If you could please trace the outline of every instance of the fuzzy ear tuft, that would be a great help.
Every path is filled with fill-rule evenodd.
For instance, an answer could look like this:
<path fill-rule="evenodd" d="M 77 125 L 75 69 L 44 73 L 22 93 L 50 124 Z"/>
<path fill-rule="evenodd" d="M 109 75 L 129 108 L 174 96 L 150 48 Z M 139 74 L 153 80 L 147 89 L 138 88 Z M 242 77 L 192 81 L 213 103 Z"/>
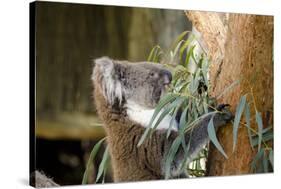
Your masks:
<path fill-rule="evenodd" d="M 111 58 L 105 57 L 100 57 L 102 58 L 95 59 L 95 62 L 94 60 L 96 67 L 97 65 L 102 73 L 111 74 L 113 70 L 114 66 L 113 60 L 109 59 Z"/>
<path fill-rule="evenodd" d="M 107 57 L 102 57 L 95 60 L 95 66 L 92 78 L 94 81 L 96 78 L 98 74 L 99 76 L 99 84 L 101 87 L 103 94 L 107 101 L 110 105 L 114 105 L 116 99 L 118 100 L 121 105 L 122 99 L 122 88 L 121 84 L 119 80 L 116 80 L 115 73 L 115 66 L 113 60 Z"/>

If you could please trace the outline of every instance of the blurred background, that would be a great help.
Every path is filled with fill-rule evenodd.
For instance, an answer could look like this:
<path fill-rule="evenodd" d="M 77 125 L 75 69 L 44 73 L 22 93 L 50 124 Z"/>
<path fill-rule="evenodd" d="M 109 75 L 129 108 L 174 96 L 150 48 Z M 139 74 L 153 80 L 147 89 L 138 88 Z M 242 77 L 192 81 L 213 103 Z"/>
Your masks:
<path fill-rule="evenodd" d="M 36 46 L 36 159 L 36 169 L 42 171 L 60 185 L 81 184 L 84 171 L 90 153 L 95 143 L 106 135 L 96 114 L 92 96 L 92 84 L 90 79 L 93 65 L 93 59 L 103 56 L 108 56 L 115 59 L 125 59 L 133 62 L 146 60 L 152 48 L 156 45 L 160 45 L 163 49 L 167 49 L 180 33 L 186 30 L 191 30 L 191 24 L 187 19 L 183 11 L 179 10 L 171 10 L 109 6 L 47 2 L 36 2 L 35 12 L 36 16 L 35 28 Z M 88 182 L 94 182 L 98 166 L 103 152 L 102 151 L 94 163 L 93 169 Z M 110 171 L 106 178 L 106 182 L 112 181 Z"/>

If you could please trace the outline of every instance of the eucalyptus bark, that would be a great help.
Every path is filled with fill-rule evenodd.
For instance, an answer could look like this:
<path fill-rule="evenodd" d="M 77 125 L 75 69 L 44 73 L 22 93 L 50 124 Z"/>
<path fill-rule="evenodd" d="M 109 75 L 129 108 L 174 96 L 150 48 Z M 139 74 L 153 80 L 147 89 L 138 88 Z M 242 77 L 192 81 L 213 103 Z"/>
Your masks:
<path fill-rule="evenodd" d="M 251 127 L 256 130 L 254 110 L 253 107 L 256 106 L 256 109 L 262 113 L 263 122 L 265 127 L 272 123 L 273 111 L 273 16 L 266 16 L 243 14 L 233 14 L 211 13 L 195 11 L 188 11 L 186 14 L 196 28 L 202 35 L 202 39 L 206 46 L 209 57 L 211 61 L 210 72 L 210 87 L 211 96 L 218 96 L 229 86 L 234 82 L 240 81 L 239 85 L 237 85 L 218 99 L 218 103 L 230 103 L 232 112 L 235 113 L 236 107 L 240 99 L 243 95 L 247 94 L 247 100 L 251 102 Z M 228 159 L 224 158 L 218 150 L 211 144 L 210 147 L 207 165 L 207 175 L 212 176 L 245 174 L 250 173 L 250 164 L 256 152 L 250 145 L 246 128 L 243 124 L 239 126 L 237 142 L 235 150 L 233 152 L 233 132 L 232 123 L 218 130 L 217 136 L 224 149 L 228 156 Z M 254 100 L 250 97 L 253 93 Z"/>

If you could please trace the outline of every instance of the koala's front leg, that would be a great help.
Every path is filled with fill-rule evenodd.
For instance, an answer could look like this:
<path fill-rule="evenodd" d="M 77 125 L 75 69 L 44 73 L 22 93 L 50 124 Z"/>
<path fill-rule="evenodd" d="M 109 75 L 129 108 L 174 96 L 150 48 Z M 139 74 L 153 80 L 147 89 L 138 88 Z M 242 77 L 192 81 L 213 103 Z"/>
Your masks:
<path fill-rule="evenodd" d="M 226 104 L 222 104 L 217 107 L 218 112 L 207 116 L 197 123 L 191 130 L 184 134 L 186 145 L 187 147 L 189 143 L 189 148 L 187 154 L 188 154 L 187 161 L 186 163 L 190 163 L 193 159 L 197 157 L 199 152 L 202 150 L 209 141 L 208 131 L 208 124 L 213 116 L 213 120 L 214 126 L 216 130 L 221 126 L 225 125 L 233 119 L 232 113 L 225 107 L 230 106 Z M 184 159 L 184 150 L 181 145 L 180 148 L 177 153 L 175 159 L 175 163 L 177 163 L 176 167 L 180 167 Z M 182 173 L 173 170 L 171 175 L 175 176 Z M 173 141 L 175 136 L 173 136 L 169 141 L 168 145 L 171 145 Z M 165 149 L 171 149 L 169 148 L 171 147 L 167 148 Z"/>

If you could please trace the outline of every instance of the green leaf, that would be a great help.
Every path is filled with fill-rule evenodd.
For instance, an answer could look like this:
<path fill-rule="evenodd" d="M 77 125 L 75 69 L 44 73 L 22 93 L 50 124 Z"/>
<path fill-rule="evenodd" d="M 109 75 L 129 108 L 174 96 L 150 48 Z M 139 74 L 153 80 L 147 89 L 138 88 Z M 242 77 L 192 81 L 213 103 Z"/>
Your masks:
<path fill-rule="evenodd" d="M 152 130 L 151 126 L 155 119 L 158 114 L 160 113 L 161 109 L 169 103 L 173 102 L 178 96 L 178 95 L 171 93 L 169 93 L 163 97 L 158 104 L 150 121 L 149 126 L 150 127 L 147 127 L 144 133 L 139 141 L 137 146 L 139 147 L 144 141 L 148 135 L 151 131 Z"/>
<path fill-rule="evenodd" d="M 182 97 L 177 97 L 174 101 L 162 109 L 163 111 L 160 115 L 159 117 L 155 117 L 157 118 L 156 122 L 152 122 L 148 127 L 152 128 L 154 131 L 160 123 L 165 117 L 168 114 L 173 110 L 171 109 L 174 109 L 178 107 L 182 102 L 185 99 Z"/>
<path fill-rule="evenodd" d="M 194 39 L 194 35 L 190 35 L 189 37 L 184 43 L 180 49 L 180 53 L 179 54 L 180 58 L 180 62 L 182 62 L 183 54 L 187 49 L 187 48 L 189 45 Z"/>
<path fill-rule="evenodd" d="M 158 50 L 161 50 L 161 47 L 158 45 L 156 45 L 156 46 L 151 49 L 153 50 L 151 50 L 148 58 L 147 61 L 151 62 L 155 62 L 154 61 L 153 58 L 154 60 L 153 56 L 154 58 L 157 54 Z"/>
<path fill-rule="evenodd" d="M 199 66 L 199 64 L 195 56 L 194 51 L 194 49 L 191 54 L 191 56 L 195 64 L 199 67 L 198 64 Z"/>
<path fill-rule="evenodd" d="M 193 53 L 193 51 L 195 47 L 195 45 L 193 45 L 189 50 L 186 56 L 185 62 L 183 66 L 187 68 L 188 65 L 190 61 L 190 58 Z"/>
<path fill-rule="evenodd" d="M 103 157 L 98 169 L 98 173 L 96 178 L 96 182 L 99 180 L 102 175 L 103 174 L 104 174 L 106 169 L 105 168 L 107 167 L 109 156 L 109 152 L 108 145 L 103 155 Z"/>
<path fill-rule="evenodd" d="M 202 74 L 204 79 L 204 83 L 207 87 L 209 82 L 207 77 L 209 64 L 207 60 L 205 59 L 203 59 L 202 66 Z"/>
<path fill-rule="evenodd" d="M 209 120 L 207 131 L 208 131 L 208 135 L 210 139 L 217 149 L 223 154 L 225 158 L 229 158 L 228 157 L 224 151 L 218 140 L 216 136 L 216 133 L 213 122 L 213 117 L 214 117 L 213 115 L 210 121 Z"/>
<path fill-rule="evenodd" d="M 262 141 L 265 142 L 272 140 L 273 140 L 273 135 L 274 137 L 273 132 L 272 130 L 268 130 L 265 134 L 264 132 L 262 136 Z M 259 142 L 259 135 L 255 136 L 254 136 L 253 140 L 252 138 L 253 146 L 257 146 Z"/>
<path fill-rule="evenodd" d="M 263 154 L 263 160 L 262 158 L 263 164 L 263 170 L 266 174 L 268 171 L 268 159 L 266 153 Z"/>
<path fill-rule="evenodd" d="M 259 152 L 261 147 L 262 137 L 263 125 L 261 116 L 260 112 L 256 111 L 256 121 L 258 125 L 258 139 L 259 137 L 258 142 L 258 150 Z"/>
<path fill-rule="evenodd" d="M 258 162 L 259 162 L 264 153 L 264 149 L 263 148 L 259 151 L 258 152 L 255 156 L 251 164 L 251 172 L 256 172 L 257 168 L 257 166 L 259 166 Z"/>
<path fill-rule="evenodd" d="M 252 149 L 254 149 L 253 141 L 252 139 L 252 135 L 250 123 L 250 110 L 249 105 L 247 102 L 245 105 L 245 114 L 246 124 L 249 140 L 250 144 Z"/>
<path fill-rule="evenodd" d="M 178 136 L 173 142 L 171 146 L 165 159 L 165 179 L 168 179 L 170 176 L 171 165 L 177 152 L 182 141 L 181 136 Z"/>
<path fill-rule="evenodd" d="M 269 160 L 272 166 L 273 168 L 274 166 L 273 158 L 274 158 L 273 154 L 273 150 L 271 149 L 269 153 Z"/>
<path fill-rule="evenodd" d="M 183 103 L 185 102 L 185 99 L 183 98 L 181 98 L 181 100 L 178 104 L 174 112 L 171 120 L 169 124 L 169 127 L 167 133 L 167 138 L 166 136 L 167 140 L 170 135 L 171 131 L 171 129 L 172 127 L 175 120 L 176 120 L 176 116 Z M 180 126 L 177 127 L 180 128 Z"/>
<path fill-rule="evenodd" d="M 240 101 L 236 109 L 235 118 L 234 117 L 233 132 L 233 150 L 234 152 L 237 141 L 238 128 L 240 124 L 239 125 L 241 118 L 242 114 L 244 110 L 246 101 L 246 95 L 244 95 L 240 100 Z"/>
<path fill-rule="evenodd" d="M 194 78 L 191 82 L 189 86 L 189 89 L 192 94 L 196 92 L 197 92 L 199 84 L 200 73 L 200 69 L 197 69 L 196 74 L 195 72 Z"/>
<path fill-rule="evenodd" d="M 90 166 L 91 168 L 91 165 L 95 158 L 100 148 L 102 143 L 106 138 L 101 139 L 98 143 L 96 143 L 90 154 L 90 156 L 87 163 L 86 168 L 86 169 L 83 176 L 82 183 L 83 185 L 88 183 L 87 182 Z"/>
<path fill-rule="evenodd" d="M 189 152 L 188 154 L 190 147 L 191 139 L 192 135 L 191 134 L 188 142 L 188 145 L 186 146 L 184 134 L 181 134 L 182 138 L 181 136 L 182 140 L 182 144 L 184 151 L 184 156 L 180 169 L 182 172 L 185 167 L 187 160 L 189 160 Z"/>
<path fill-rule="evenodd" d="M 198 121 L 200 121 L 208 117 L 208 116 L 212 116 L 216 114 L 217 113 L 219 112 L 214 111 L 212 112 L 210 112 L 202 115 L 196 119 L 194 120 L 190 123 L 186 125 L 184 129 L 186 130 L 184 132 L 186 133 L 190 131 L 192 129 L 198 125 L 196 124 L 200 122 Z M 190 117 L 189 115 L 188 117 Z"/>
<path fill-rule="evenodd" d="M 175 48 L 180 41 L 184 39 L 183 38 L 191 31 L 185 31 L 183 32 L 179 35 L 178 36 L 175 41 L 174 41 L 172 46 L 171 49 L 175 49 Z"/>
<path fill-rule="evenodd" d="M 186 119 L 188 108 L 189 107 L 185 107 L 185 108 L 181 115 L 179 125 L 179 131 L 182 132 L 183 131 L 184 133 L 184 129 L 187 122 L 186 123 Z"/>
<path fill-rule="evenodd" d="M 178 53 L 179 49 L 182 44 L 183 42 L 184 44 L 184 40 L 183 40 L 179 41 L 179 42 L 175 48 L 173 52 L 174 57 L 177 53 Z"/>
<path fill-rule="evenodd" d="M 208 110 L 209 104 L 207 103 L 207 99 L 205 98 L 204 97 L 203 102 L 204 114 L 208 113 L 210 111 Z"/>

